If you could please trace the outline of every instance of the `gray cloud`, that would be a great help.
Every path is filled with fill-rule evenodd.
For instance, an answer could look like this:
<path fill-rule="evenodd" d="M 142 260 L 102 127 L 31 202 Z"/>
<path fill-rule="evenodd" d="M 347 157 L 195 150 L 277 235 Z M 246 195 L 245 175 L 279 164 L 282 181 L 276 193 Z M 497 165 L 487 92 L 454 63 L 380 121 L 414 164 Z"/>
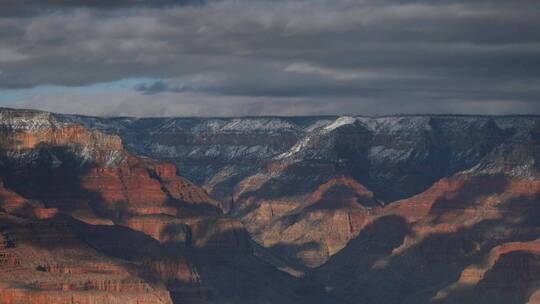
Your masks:
<path fill-rule="evenodd" d="M 229 110 L 287 114 L 282 111 L 284 105 L 310 113 L 322 113 L 366 111 L 369 107 L 394 113 L 414 111 L 423 112 L 540 112 L 538 101 L 540 94 L 540 23 L 536 15 L 540 5 L 537 1 L 472 1 L 308 0 L 271 1 L 267 0 L 177 1 L 99 1 L 28 1 L 26 7 L 38 6 L 50 8 L 31 15 L 4 14 L 0 15 L 0 89 L 27 88 L 46 84 L 80 86 L 129 78 L 156 78 L 136 85 L 131 92 L 109 96 L 109 112 L 118 113 L 114 108 L 119 105 L 126 109 L 124 95 L 142 101 L 155 100 L 150 106 L 137 105 L 150 115 L 156 99 L 164 99 L 163 108 L 176 113 L 185 103 L 199 110 L 221 115 Z M 15 10 L 23 5 L 6 0 L 0 4 Z M 60 103 L 52 110 L 71 111 L 71 107 Z M 38 107 L 40 101 L 32 97 L 31 101 Z M 134 109 L 138 116 L 146 114 Z"/>
<path fill-rule="evenodd" d="M 161 7 L 184 6 L 197 6 L 204 5 L 207 0 L 2 0 L 0 3 L 0 16 L 12 17 L 15 16 L 20 17 L 29 16 L 33 16 L 56 12 L 60 10 L 77 8 L 112 9 L 146 7 Z"/>

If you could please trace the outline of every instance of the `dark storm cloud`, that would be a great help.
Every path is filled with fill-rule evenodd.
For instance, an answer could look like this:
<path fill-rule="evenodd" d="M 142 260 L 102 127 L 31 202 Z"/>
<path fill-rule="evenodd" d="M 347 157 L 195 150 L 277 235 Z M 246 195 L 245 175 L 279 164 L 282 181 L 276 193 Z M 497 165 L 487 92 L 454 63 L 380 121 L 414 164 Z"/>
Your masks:
<path fill-rule="evenodd" d="M 44 7 L 59 7 L 63 6 L 74 7 L 105 7 L 103 8 L 126 6 L 150 6 L 173 5 L 198 4 L 203 4 L 206 0 L 3 0 L 0 5 L 8 7 L 20 7 L 34 5 Z"/>
<path fill-rule="evenodd" d="M 537 13 L 540 9 L 539 1 L 471 1 L 309 0 L 272 1 L 268 0 L 170 1 L 121 1 L 0 1 L 0 77 L 0 89 L 27 88 L 46 84 L 81 86 L 130 78 L 155 78 L 136 85 L 131 93 L 145 100 L 164 98 L 174 108 L 175 101 L 212 112 L 231 111 L 216 106 L 212 100 L 230 102 L 233 98 L 244 100 L 236 106 L 256 112 L 262 108 L 274 113 L 286 104 L 309 113 L 341 112 L 345 107 L 354 111 L 408 111 L 425 112 L 450 111 L 443 103 L 452 105 L 453 112 L 506 112 L 510 110 L 540 111 L 537 106 L 540 95 L 540 23 Z M 6 7 L 13 11 L 34 8 L 34 14 L 24 16 L 6 13 Z M 111 103 L 126 105 L 124 95 L 117 97 L 109 96 Z M 259 101 L 247 108 L 249 98 Z"/>
<path fill-rule="evenodd" d="M 2 0 L 0 3 L 0 16 L 32 16 L 54 12 L 60 9 L 85 8 L 106 9 L 111 9 L 135 7 L 161 7 L 174 6 L 197 5 L 202 5 L 206 3 L 206 0 Z"/>

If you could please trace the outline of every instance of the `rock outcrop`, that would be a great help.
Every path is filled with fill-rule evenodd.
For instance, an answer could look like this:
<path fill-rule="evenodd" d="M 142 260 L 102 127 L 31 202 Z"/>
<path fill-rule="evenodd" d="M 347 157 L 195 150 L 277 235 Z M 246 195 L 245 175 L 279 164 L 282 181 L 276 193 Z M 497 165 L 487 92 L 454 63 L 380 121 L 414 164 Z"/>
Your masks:
<path fill-rule="evenodd" d="M 240 221 L 223 214 L 221 203 L 209 196 L 206 191 L 179 175 L 174 165 L 133 154 L 125 149 L 119 136 L 88 129 L 81 125 L 58 121 L 53 114 L 31 111 L 1 110 L 0 115 L 0 227 L 2 231 L 0 259 L 0 303 L 222 303 L 239 299 L 251 304 L 254 300 L 277 299 L 284 303 L 294 303 L 298 300 L 293 294 L 294 281 L 253 256 L 250 236 Z M 248 281 L 258 292 L 248 294 L 243 290 L 224 288 L 220 283 L 234 278 Z M 281 276 L 285 289 L 278 292 L 266 281 L 265 277 Z M 258 278 L 248 276 L 251 267 L 265 270 Z M 230 265 L 216 270 L 207 265 Z"/>
<path fill-rule="evenodd" d="M 159 303 L 172 303 L 168 290 L 161 283 L 151 283 L 135 273 L 140 272 L 137 265 L 107 257 L 81 241 L 67 219 L 58 218 L 38 221 L 13 216 L 0 211 L 1 230 L 3 245 L 0 251 L 0 302 L 5 303 Z"/>

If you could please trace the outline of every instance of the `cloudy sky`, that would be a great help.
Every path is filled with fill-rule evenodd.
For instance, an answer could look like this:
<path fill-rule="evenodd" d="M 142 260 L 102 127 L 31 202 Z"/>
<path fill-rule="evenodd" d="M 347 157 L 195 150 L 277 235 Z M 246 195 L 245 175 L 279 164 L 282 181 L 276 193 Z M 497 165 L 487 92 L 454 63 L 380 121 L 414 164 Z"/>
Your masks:
<path fill-rule="evenodd" d="M 435 113 L 523 114 L 540 112 L 540 1 L 536 0 L 258 0 L 0 0 L 0 106 L 35 108 L 59 112 L 99 115 L 168 116 L 216 116 L 273 115 Z"/>

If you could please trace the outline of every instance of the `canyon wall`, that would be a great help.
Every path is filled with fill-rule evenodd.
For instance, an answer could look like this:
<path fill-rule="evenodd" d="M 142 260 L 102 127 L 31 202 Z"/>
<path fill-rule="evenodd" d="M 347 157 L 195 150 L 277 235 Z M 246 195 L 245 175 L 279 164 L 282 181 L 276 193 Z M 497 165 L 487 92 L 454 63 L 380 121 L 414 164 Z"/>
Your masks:
<path fill-rule="evenodd" d="M 351 117 L 174 118 L 100 118 L 6 109 L 0 110 L 0 204 L 5 230 L 0 263 L 6 271 L 0 280 L 7 299 L 13 303 L 73 300 L 83 303 L 106 303 L 115 301 L 148 303 L 314 303 L 534 303 L 540 294 L 538 224 L 540 118 L 533 116 L 425 116 Z M 88 263 L 73 265 L 74 255 L 84 255 Z M 65 288 L 66 298 L 54 298 Z M 12 273 L 20 273 L 20 279 L 10 277 Z M 39 238 L 28 238 L 29 230 Z"/>

